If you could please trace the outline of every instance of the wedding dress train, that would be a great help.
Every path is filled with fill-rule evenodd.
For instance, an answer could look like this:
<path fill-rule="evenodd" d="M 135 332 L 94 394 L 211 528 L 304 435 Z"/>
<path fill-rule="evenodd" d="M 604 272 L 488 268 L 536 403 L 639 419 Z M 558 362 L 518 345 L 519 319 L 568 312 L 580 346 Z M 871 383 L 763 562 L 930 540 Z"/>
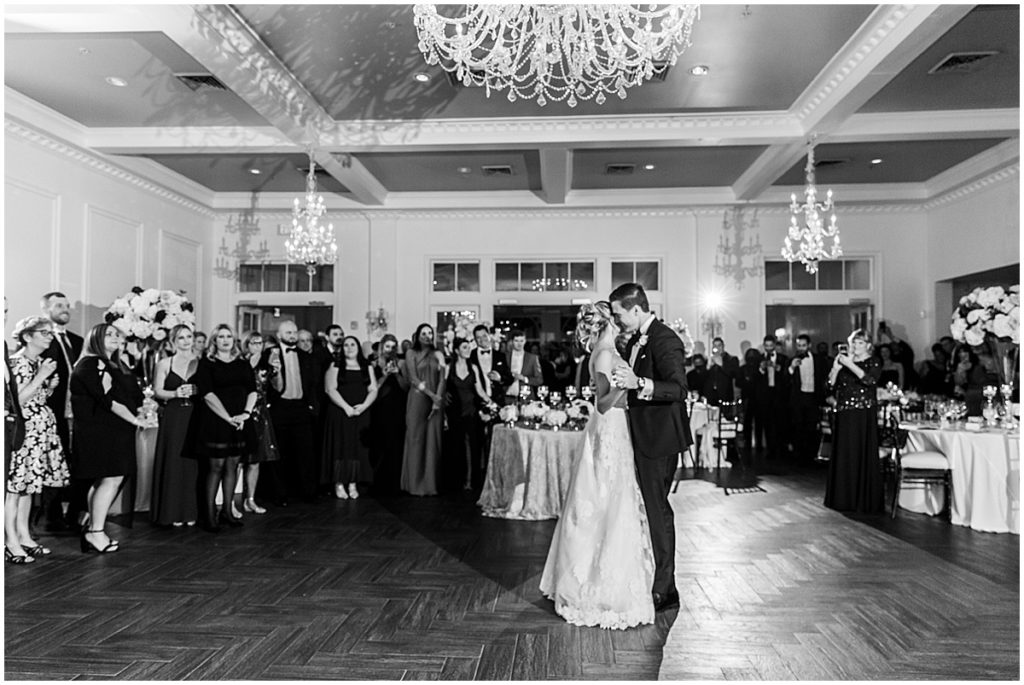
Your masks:
<path fill-rule="evenodd" d="M 541 593 L 554 601 L 556 613 L 574 625 L 621 629 L 653 623 L 655 614 L 651 591 L 654 574 L 654 561 L 645 507 L 635 474 L 633 453 L 626 413 L 623 408 L 612 408 L 604 415 L 594 412 L 586 426 L 582 447 L 577 454 L 566 502 L 556 526 L 540 584 Z"/>

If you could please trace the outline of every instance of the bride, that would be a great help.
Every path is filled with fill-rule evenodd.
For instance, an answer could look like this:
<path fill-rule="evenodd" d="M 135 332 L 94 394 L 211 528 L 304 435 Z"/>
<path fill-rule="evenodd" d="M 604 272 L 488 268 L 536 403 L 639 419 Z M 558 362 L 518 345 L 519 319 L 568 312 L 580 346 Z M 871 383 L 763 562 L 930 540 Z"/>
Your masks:
<path fill-rule="evenodd" d="M 586 427 L 582 444 L 575 457 L 566 503 L 556 526 L 540 584 L 541 593 L 554 601 L 556 612 L 571 624 L 620 629 L 654 622 L 655 612 L 651 592 L 654 574 L 654 560 L 645 508 L 635 473 L 633 450 L 628 427 L 625 390 L 613 388 L 610 381 L 614 367 L 625 363 L 615 350 L 617 329 L 612 321 L 609 302 L 582 305 L 578 315 L 577 338 L 591 351 L 590 366 L 591 377 L 596 383 L 595 408 Z"/>

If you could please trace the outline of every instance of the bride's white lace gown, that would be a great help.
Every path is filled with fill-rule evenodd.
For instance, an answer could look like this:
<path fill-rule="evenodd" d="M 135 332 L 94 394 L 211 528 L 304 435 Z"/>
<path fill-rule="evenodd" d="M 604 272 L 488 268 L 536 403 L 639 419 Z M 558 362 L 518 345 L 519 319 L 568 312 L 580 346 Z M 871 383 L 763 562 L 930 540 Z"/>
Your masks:
<path fill-rule="evenodd" d="M 644 503 L 636 479 L 632 446 L 625 409 L 613 408 L 603 415 L 595 412 L 586 426 L 582 447 L 577 454 L 566 502 L 556 526 L 540 584 L 541 593 L 554 601 L 556 613 L 574 625 L 621 629 L 654 622 L 655 614 L 651 592 L 654 573 L 654 560 Z"/>

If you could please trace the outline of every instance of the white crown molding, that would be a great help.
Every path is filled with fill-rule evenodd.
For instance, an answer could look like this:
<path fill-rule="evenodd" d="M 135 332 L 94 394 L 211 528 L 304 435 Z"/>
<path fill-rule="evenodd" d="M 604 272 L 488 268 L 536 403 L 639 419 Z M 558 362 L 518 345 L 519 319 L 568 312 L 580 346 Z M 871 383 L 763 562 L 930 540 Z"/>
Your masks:
<path fill-rule="evenodd" d="M 1001 168 L 1019 162 L 1020 152 L 1020 139 L 1015 137 L 980 153 L 952 167 L 928 180 L 926 184 L 928 190 L 927 197 L 931 199 L 967 186 L 971 182 L 980 177 L 989 175 L 997 171 Z"/>
<path fill-rule="evenodd" d="M 91 169 L 104 173 L 184 207 L 203 216 L 212 217 L 214 213 L 210 207 L 134 173 L 107 159 L 68 142 L 63 141 L 11 116 L 7 115 L 4 120 L 6 132 L 32 144 L 60 155 Z"/>
<path fill-rule="evenodd" d="M 826 137 L 822 142 L 837 143 L 896 141 L 978 138 L 1018 137 L 1020 129 L 1020 108 L 993 108 L 988 109 L 878 113 L 855 114 Z"/>
<path fill-rule="evenodd" d="M 133 155 L 209 153 L 285 154 L 303 151 L 303 147 L 292 141 L 276 128 L 268 126 L 194 126 L 190 127 L 95 127 L 87 129 L 84 134 L 85 145 L 94 150 L 110 154 L 129 154 Z"/>
<path fill-rule="evenodd" d="M 950 191 L 936 198 L 930 200 L 922 205 L 922 210 L 930 210 L 962 199 L 976 192 L 1007 181 L 1013 179 L 1015 183 L 1020 183 L 1016 180 L 1020 172 L 1020 163 L 1015 163 L 968 184 Z"/>
<path fill-rule="evenodd" d="M 44 131 L 49 135 L 80 147 L 87 148 L 91 147 L 87 141 L 88 127 L 27 96 L 5 85 L 4 90 L 4 110 L 5 116 L 13 117 L 24 122 L 30 122 L 33 127 L 40 131 Z"/>

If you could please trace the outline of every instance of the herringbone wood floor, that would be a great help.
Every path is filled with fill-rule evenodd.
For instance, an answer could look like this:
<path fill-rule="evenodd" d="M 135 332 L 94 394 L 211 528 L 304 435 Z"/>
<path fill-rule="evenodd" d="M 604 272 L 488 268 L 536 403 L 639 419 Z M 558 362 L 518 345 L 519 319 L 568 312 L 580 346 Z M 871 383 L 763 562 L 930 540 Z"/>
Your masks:
<path fill-rule="evenodd" d="M 10 679 L 517 679 L 1018 679 L 1019 673 L 1019 537 L 978 533 L 914 514 L 853 520 L 821 507 L 824 471 L 818 467 L 747 479 L 725 472 L 683 481 L 672 500 L 677 513 L 680 609 L 660 614 L 656 625 L 625 631 L 574 628 L 561 621 L 536 589 L 554 522 L 501 521 L 480 517 L 471 499 L 412 498 L 324 500 L 246 517 L 247 527 L 213 536 L 195 529 L 156 529 L 144 522 L 116 531 L 124 550 L 105 557 L 81 555 L 74 538 L 44 537 L 55 554 L 28 567 L 5 566 L 5 678 Z"/>

